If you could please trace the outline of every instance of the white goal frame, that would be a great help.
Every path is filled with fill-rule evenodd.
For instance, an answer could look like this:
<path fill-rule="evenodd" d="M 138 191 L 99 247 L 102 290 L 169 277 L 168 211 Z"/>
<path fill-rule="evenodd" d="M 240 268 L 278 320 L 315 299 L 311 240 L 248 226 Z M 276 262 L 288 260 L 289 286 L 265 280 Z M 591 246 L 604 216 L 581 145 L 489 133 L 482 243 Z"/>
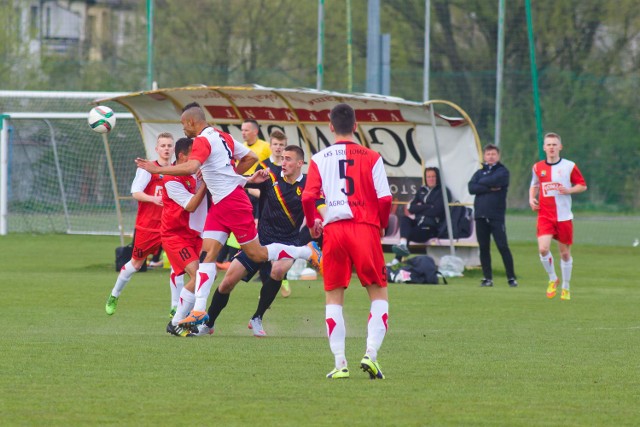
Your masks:
<path fill-rule="evenodd" d="M 56 142 L 52 127 L 48 119 L 86 119 L 89 111 L 84 112 L 0 112 L 0 236 L 8 233 L 8 195 L 9 141 L 9 125 L 11 120 L 32 119 L 39 119 L 45 121 L 51 132 L 51 140 L 59 185 L 61 190 L 63 208 L 65 212 L 65 219 L 68 225 L 68 219 L 64 187 L 58 162 Z M 36 91 L 0 91 L 0 98 L 41 99 L 51 98 L 56 99 L 62 98 L 84 100 L 91 102 L 97 99 L 122 95 L 120 92 L 70 92 Z M 117 216 L 121 244 L 124 245 L 124 228 L 116 179 L 113 167 L 107 134 L 103 134 L 103 141 L 115 203 L 115 209 Z M 131 120 L 135 117 L 130 113 L 118 113 L 118 119 L 125 120 Z M 66 231 L 71 232 L 70 228 Z"/>

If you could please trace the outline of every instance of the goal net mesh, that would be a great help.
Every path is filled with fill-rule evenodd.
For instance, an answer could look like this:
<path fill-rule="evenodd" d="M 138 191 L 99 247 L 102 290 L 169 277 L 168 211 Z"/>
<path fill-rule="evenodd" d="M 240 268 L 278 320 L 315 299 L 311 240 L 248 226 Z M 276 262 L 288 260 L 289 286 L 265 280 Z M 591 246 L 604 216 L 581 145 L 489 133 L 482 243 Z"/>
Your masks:
<path fill-rule="evenodd" d="M 36 233 L 51 232 L 89 234 L 120 234 L 118 219 L 106 152 L 101 135 L 90 130 L 85 117 L 91 107 L 90 102 L 95 97 L 82 99 L 55 98 L 29 99 L 1 99 L 0 111 L 16 113 L 40 113 L 38 118 L 15 118 L 11 116 L 3 124 L 8 127 L 8 146 L 7 231 L 12 232 L 29 232 Z M 111 105 L 118 118 L 115 128 L 108 137 L 122 213 L 123 229 L 127 235 L 133 232 L 137 203 L 131 198 L 130 187 L 136 168 L 133 159 L 146 156 L 135 120 L 122 118 L 125 109 L 117 104 Z M 55 112 L 86 112 L 83 118 L 67 119 L 47 118 Z"/>

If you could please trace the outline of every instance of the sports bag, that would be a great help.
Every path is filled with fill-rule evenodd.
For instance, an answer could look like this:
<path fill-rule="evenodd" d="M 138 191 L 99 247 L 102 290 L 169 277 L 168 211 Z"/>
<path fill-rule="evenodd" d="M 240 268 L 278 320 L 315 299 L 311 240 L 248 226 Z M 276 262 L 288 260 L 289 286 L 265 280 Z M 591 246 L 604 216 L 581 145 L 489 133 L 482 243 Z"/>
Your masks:
<path fill-rule="evenodd" d="M 387 269 L 387 276 L 388 281 L 398 283 L 427 284 L 439 284 L 439 276 L 443 278 L 444 284 L 447 284 L 446 278 L 439 272 L 433 258 L 427 255 L 416 256 L 392 268 Z"/>

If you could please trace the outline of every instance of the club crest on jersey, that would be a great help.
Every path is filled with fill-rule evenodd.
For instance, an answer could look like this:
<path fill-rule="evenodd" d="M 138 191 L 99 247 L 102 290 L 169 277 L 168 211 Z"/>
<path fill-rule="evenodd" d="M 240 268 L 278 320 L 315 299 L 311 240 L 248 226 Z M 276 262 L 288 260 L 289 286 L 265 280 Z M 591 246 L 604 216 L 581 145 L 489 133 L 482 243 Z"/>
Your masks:
<path fill-rule="evenodd" d="M 541 177 L 545 177 L 546 175 L 546 170 L 542 170 L 541 173 Z"/>
<path fill-rule="evenodd" d="M 302 191 L 300 187 L 297 187 L 296 189 L 296 193 L 299 197 L 301 195 Z"/>

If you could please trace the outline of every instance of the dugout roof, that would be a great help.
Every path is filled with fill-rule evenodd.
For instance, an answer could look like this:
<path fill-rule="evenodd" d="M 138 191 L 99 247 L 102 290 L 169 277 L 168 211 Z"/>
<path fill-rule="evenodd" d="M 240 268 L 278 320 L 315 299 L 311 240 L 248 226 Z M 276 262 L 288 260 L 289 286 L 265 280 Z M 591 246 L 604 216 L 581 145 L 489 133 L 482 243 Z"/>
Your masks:
<path fill-rule="evenodd" d="M 354 107 L 358 124 L 358 136 L 361 143 L 379 152 L 383 157 L 395 200 L 408 201 L 413 196 L 412 185 L 420 185 L 423 166 L 438 166 L 429 107 L 446 104 L 458 111 L 463 118 L 451 118 L 436 114 L 435 124 L 442 163 L 442 171 L 455 199 L 469 204 L 473 200 L 467 189 L 467 183 L 480 164 L 480 142 L 472 122 L 460 108 L 447 101 L 433 101 L 423 104 L 398 98 L 371 94 L 347 94 L 309 89 L 280 89 L 251 85 L 230 87 L 214 86 L 198 86 L 163 89 L 132 93 L 110 98 L 96 100 L 96 104 L 120 103 L 132 112 L 139 126 L 148 157 L 154 158 L 155 137 L 162 132 L 171 132 L 177 138 L 183 135 L 180 119 L 182 107 L 194 101 L 204 107 L 209 123 L 229 133 L 242 142 L 240 127 L 244 119 L 255 119 L 261 126 L 260 138 L 267 140 L 272 129 L 278 128 L 284 130 L 290 144 L 300 145 L 305 151 L 307 162 L 312 154 L 331 144 L 333 139 L 329 127 L 329 111 L 336 103 L 345 102 Z"/>

